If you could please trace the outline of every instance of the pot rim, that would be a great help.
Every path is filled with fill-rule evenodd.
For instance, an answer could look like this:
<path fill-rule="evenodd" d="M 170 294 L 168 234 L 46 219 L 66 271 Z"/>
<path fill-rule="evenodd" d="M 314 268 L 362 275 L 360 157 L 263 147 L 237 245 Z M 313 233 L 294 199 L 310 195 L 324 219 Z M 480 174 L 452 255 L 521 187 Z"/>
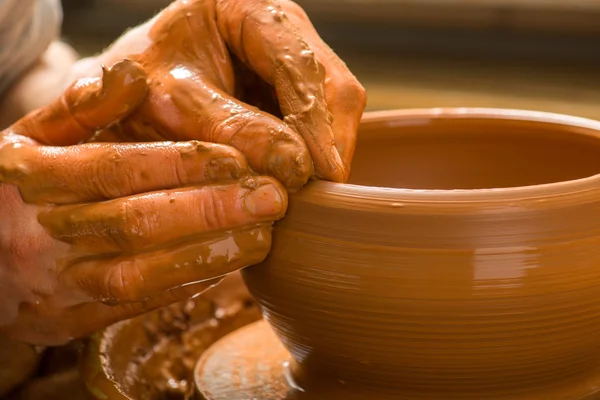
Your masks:
<path fill-rule="evenodd" d="M 543 200 L 544 201 L 556 200 L 562 203 L 570 197 L 586 197 L 596 194 L 600 199 L 600 170 L 598 174 L 578 179 L 544 184 L 503 188 L 469 189 L 414 189 L 392 188 L 320 181 L 316 181 L 300 192 L 310 196 L 301 196 L 304 201 L 320 203 L 324 196 L 330 198 L 334 197 L 360 202 L 359 198 L 372 203 L 387 203 L 392 207 L 414 202 L 443 204 L 458 203 L 465 205 L 477 203 L 497 203 L 505 205 L 508 201 L 512 204 Z M 498 108 L 477 108 L 464 107 L 460 108 L 421 108 L 397 110 L 374 111 L 365 113 L 361 121 L 361 125 L 380 122 L 386 122 L 397 126 L 419 120 L 423 122 L 439 119 L 478 119 L 539 122 L 550 125 L 578 128 L 588 131 L 579 134 L 592 137 L 600 141 L 600 121 L 562 114 L 536 111 Z"/>

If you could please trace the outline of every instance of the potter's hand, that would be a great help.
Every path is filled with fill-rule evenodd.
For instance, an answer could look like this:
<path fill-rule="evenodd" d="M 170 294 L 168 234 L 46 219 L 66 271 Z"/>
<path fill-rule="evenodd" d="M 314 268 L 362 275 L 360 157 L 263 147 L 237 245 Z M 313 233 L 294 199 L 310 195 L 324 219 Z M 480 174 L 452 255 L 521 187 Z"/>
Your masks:
<path fill-rule="evenodd" d="M 59 143 L 75 135 L 88 136 L 85 126 L 98 126 L 125 117 L 127 108 L 133 110 L 144 88 L 127 92 L 111 90 L 110 81 L 104 80 L 106 85 L 82 91 L 75 86 L 70 95 L 80 99 L 73 108 L 60 102 L 30 115 L 0 135 L 0 331 L 13 338 L 37 344 L 59 344 L 71 338 L 82 336 L 115 322 L 194 295 L 215 284 L 225 274 L 263 260 L 270 247 L 270 224 L 285 212 L 286 197 L 284 188 L 273 178 L 250 176 L 243 154 L 229 146 L 198 142 L 121 144 L 97 143 L 68 146 L 46 146 L 39 143 Z M 114 100 L 114 108 L 87 109 L 86 101 L 99 102 L 103 97 Z M 57 112 L 62 116 L 59 121 L 48 117 Z"/>
<path fill-rule="evenodd" d="M 291 189 L 302 186 L 314 172 L 320 178 L 336 181 L 346 181 L 349 171 L 349 165 L 354 151 L 356 130 L 367 99 L 364 90 L 345 65 L 320 38 L 302 9 L 292 1 L 260 0 L 178 0 L 151 21 L 127 34 L 99 58 L 103 64 L 110 65 L 124 57 L 131 57 L 140 62 L 149 74 L 150 89 L 148 98 L 109 140 L 114 140 L 115 135 L 123 140 L 187 140 L 194 139 L 231 145 L 245 154 L 251 168 L 259 173 L 274 176 Z M 264 112 L 239 100 L 240 97 L 269 112 Z M 281 111 L 284 120 L 273 117 Z"/>

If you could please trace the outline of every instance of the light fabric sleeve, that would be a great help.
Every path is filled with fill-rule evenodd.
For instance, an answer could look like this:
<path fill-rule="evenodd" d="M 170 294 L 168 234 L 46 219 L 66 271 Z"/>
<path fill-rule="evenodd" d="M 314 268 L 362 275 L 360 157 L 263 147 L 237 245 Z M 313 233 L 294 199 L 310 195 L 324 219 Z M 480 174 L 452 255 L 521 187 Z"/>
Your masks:
<path fill-rule="evenodd" d="M 58 38 L 60 34 L 62 21 L 62 10 L 60 0 L 0 0 L 0 96 L 15 79 L 29 67 L 38 60 L 52 42 Z"/>

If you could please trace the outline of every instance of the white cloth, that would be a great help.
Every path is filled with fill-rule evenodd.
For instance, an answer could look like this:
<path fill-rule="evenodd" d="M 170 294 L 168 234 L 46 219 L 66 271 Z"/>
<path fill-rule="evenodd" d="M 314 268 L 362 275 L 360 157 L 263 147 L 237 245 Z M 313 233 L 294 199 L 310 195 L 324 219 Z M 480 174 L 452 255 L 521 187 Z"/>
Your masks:
<path fill-rule="evenodd" d="M 59 37 L 62 23 L 62 10 L 60 0 L 0 0 L 0 94 L 25 70 L 38 60 L 52 42 Z"/>

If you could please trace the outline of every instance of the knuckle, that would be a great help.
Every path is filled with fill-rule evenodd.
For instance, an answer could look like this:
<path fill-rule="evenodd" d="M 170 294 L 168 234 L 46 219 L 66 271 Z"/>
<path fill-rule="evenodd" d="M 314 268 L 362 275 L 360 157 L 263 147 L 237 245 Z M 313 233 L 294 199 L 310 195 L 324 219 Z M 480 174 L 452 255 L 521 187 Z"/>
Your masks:
<path fill-rule="evenodd" d="M 211 189 L 205 192 L 202 201 L 203 206 L 202 209 L 202 215 L 201 217 L 205 226 L 208 231 L 213 231 L 221 229 L 227 226 L 227 212 L 224 200 L 222 196 L 225 192 L 215 188 L 216 189 Z"/>
<path fill-rule="evenodd" d="M 229 117 L 214 124 L 212 130 L 211 141 L 218 143 L 230 145 L 240 149 L 246 148 L 250 138 L 243 134 L 246 130 L 244 129 L 257 117 L 257 113 L 246 109 L 232 102 L 231 103 L 233 104 L 232 113 Z"/>
<path fill-rule="evenodd" d="M 90 182 L 94 182 L 92 196 L 104 199 L 111 199 L 120 197 L 131 191 L 130 176 L 127 172 L 127 161 L 125 156 L 117 148 L 111 148 L 105 156 L 93 158 L 92 165 L 90 169 Z"/>
<path fill-rule="evenodd" d="M 14 143 L 0 147 L 0 182 L 12 184 L 18 187 L 22 192 L 31 192 L 27 189 L 32 185 L 30 179 L 32 174 L 35 174 L 34 168 L 36 163 L 32 163 L 32 157 L 28 156 L 28 152 L 29 148 L 20 146 Z M 41 164 L 42 160 L 34 160 Z"/>
<path fill-rule="evenodd" d="M 39 226 L 32 229 L 21 226 L 17 226 L 16 232 L 8 233 L 4 232 L 0 236 L 0 263 L 4 268 L 6 274 L 19 282 L 21 289 L 42 295 L 49 295 L 55 290 L 57 283 L 55 260 L 47 255 L 57 253 L 63 246 L 55 243 L 53 239 L 47 235 L 43 227 Z M 35 219 L 36 212 L 26 211 L 25 217 Z M 14 225 L 8 228 L 15 228 Z M 0 194 L 2 189 L 0 186 Z"/>
<path fill-rule="evenodd" d="M 145 279 L 139 266 L 139 263 L 135 260 L 130 260 L 126 261 L 121 261 L 112 267 L 106 276 L 104 284 L 105 289 L 103 295 L 107 297 L 101 300 L 106 301 L 134 301 L 139 300 L 140 294 L 145 292 Z"/>
<path fill-rule="evenodd" d="M 105 280 L 103 287 L 104 287 L 101 300 L 103 301 L 122 300 L 127 296 L 127 291 L 125 286 L 124 267 L 122 263 L 120 263 L 110 269 L 107 274 Z"/>
<path fill-rule="evenodd" d="M 132 199 L 128 199 L 119 204 L 111 217 L 106 220 L 106 232 L 109 237 L 117 247 L 123 250 L 133 250 L 137 247 L 143 244 L 145 239 L 151 231 L 151 227 L 150 216 L 138 202 Z"/>

